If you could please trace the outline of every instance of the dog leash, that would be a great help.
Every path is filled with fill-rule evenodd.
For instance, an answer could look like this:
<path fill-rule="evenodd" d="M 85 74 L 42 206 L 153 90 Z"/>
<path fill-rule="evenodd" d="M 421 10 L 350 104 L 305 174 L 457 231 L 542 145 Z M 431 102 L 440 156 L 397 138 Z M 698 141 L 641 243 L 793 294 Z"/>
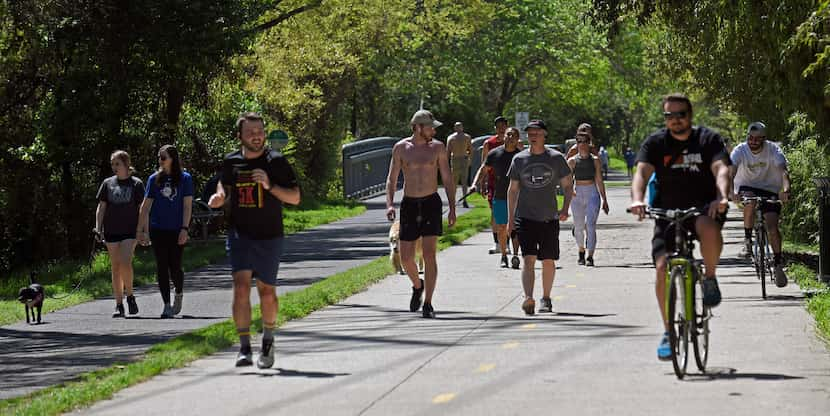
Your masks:
<path fill-rule="evenodd" d="M 457 201 L 456 200 L 455 204 L 457 207 L 459 203 L 464 202 L 467 198 L 468 197 L 474 193 L 476 189 L 474 188 L 470 190 L 465 194 Z M 449 210 L 449 208 L 446 208 L 448 209 L 442 211 L 442 216 L 446 214 Z"/>
<path fill-rule="evenodd" d="M 68 292 L 61 296 L 47 296 L 48 298 L 56 300 L 61 300 L 67 298 L 74 293 L 78 291 L 88 275 L 92 274 L 90 269 L 90 273 L 83 275 L 76 285 Z M 89 262 L 91 268 L 95 258 L 96 249 L 101 242 L 100 237 L 97 232 L 93 231 L 93 239 L 92 246 L 90 251 Z"/>

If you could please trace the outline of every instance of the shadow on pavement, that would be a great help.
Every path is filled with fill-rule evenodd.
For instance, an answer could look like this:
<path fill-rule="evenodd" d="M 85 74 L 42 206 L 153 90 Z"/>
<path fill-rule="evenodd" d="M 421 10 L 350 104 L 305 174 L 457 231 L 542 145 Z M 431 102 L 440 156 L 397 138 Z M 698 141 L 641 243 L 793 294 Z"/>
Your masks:
<path fill-rule="evenodd" d="M 700 374 L 687 374 L 686 381 L 699 382 L 723 380 L 737 380 L 748 379 L 762 381 L 771 381 L 794 380 L 802 379 L 805 377 L 792 376 L 780 374 L 754 373 L 740 373 L 737 369 L 720 367 L 708 368 L 706 373 Z"/>

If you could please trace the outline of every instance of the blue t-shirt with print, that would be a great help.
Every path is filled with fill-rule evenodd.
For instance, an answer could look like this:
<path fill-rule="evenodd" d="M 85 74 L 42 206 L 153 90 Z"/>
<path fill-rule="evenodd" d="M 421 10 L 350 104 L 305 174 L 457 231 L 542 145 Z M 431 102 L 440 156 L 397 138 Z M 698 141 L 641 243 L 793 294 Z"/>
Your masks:
<path fill-rule="evenodd" d="M 184 209 L 183 198 L 194 194 L 194 189 L 191 175 L 183 171 L 180 183 L 175 187 L 172 186 L 172 178 L 166 175 L 162 179 L 161 186 L 156 183 L 157 172 L 151 175 L 147 181 L 145 197 L 153 199 L 150 215 L 150 229 L 175 230 L 179 230 L 182 226 L 182 218 Z"/>

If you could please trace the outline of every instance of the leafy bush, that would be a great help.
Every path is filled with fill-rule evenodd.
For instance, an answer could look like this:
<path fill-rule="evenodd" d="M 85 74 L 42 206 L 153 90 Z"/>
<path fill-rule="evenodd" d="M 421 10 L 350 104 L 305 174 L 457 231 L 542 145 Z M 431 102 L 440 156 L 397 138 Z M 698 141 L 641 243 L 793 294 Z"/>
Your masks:
<path fill-rule="evenodd" d="M 819 227 L 818 220 L 818 192 L 813 181 L 813 177 L 830 176 L 830 149 L 825 145 L 820 145 L 821 138 L 812 134 L 812 123 L 808 122 L 803 114 L 795 114 L 789 119 L 793 127 L 787 140 L 788 144 L 785 148 L 789 164 L 789 170 L 791 186 L 791 203 L 785 204 L 781 222 L 782 231 L 786 240 L 802 243 L 817 243 Z"/>

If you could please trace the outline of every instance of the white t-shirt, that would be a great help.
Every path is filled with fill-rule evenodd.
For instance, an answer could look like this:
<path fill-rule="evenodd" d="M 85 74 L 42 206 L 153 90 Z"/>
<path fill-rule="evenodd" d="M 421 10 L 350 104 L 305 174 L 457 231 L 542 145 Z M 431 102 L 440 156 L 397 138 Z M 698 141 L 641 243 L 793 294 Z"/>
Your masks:
<path fill-rule="evenodd" d="M 778 194 L 783 186 L 783 173 L 787 167 L 787 161 L 780 147 L 775 142 L 765 141 L 761 153 L 753 154 L 746 142 L 741 143 L 733 149 L 730 157 L 733 165 L 738 169 L 734 181 L 734 191 L 737 192 L 742 185 L 760 189 Z"/>

